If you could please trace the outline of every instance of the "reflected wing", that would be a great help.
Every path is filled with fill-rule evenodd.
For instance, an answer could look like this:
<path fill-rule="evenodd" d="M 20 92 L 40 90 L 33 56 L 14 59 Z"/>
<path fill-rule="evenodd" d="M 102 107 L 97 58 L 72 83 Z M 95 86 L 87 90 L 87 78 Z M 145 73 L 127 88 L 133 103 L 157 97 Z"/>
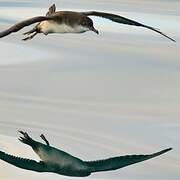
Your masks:
<path fill-rule="evenodd" d="M 174 42 L 175 42 L 175 40 L 165 34 L 158 30 L 152 27 L 145 25 L 133 20 L 126 18 L 125 17 L 113 14 L 101 12 L 94 11 L 90 11 L 88 12 L 83 12 L 84 15 L 89 16 L 96 16 L 108 19 L 113 21 L 114 22 L 130 25 L 143 27 L 146 28 L 147 28 L 156 32 L 164 36 Z"/>
<path fill-rule="evenodd" d="M 20 22 L 3 31 L 1 32 L 0 33 L 0 38 L 1 38 L 10 34 L 14 32 L 16 32 L 20 30 L 26 26 L 28 26 L 32 24 L 46 20 L 51 20 L 52 18 L 53 17 L 41 16 L 37 16 L 39 17 L 34 17 Z"/>
<path fill-rule="evenodd" d="M 166 149 L 156 153 L 148 155 L 133 155 L 121 156 L 107 159 L 103 160 L 95 161 L 89 161 L 91 162 L 86 161 L 87 164 L 92 168 L 92 172 L 107 171 L 111 170 L 115 170 L 127 166 L 140 162 L 150 159 L 165 153 L 171 150 L 173 148 L 170 148 Z"/>
<path fill-rule="evenodd" d="M 38 172 L 47 172 L 47 168 L 45 164 L 42 162 L 37 162 L 33 160 L 27 159 L 22 158 L 13 156 L 5 153 L 1 151 L 0 152 L 0 159 L 15 166 L 23 169 L 30 170 Z"/>

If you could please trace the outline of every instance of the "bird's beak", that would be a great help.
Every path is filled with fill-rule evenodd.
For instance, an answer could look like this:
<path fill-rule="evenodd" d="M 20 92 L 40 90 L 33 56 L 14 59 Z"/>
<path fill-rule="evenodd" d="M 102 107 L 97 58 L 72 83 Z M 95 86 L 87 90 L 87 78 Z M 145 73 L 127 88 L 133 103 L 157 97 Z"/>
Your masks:
<path fill-rule="evenodd" d="M 99 31 L 97 30 L 93 27 L 92 27 L 89 29 L 97 34 L 99 34 Z"/>

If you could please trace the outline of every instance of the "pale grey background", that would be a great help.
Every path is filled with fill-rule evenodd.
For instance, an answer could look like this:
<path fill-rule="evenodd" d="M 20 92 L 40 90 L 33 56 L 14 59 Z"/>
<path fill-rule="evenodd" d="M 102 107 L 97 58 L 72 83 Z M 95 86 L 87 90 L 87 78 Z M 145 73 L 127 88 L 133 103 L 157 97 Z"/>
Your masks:
<path fill-rule="evenodd" d="M 180 2 L 176 0 L 114 0 L 110 1 L 104 0 L 78 0 L 74 1 L 70 0 L 45 1 L 41 0 L 20 0 L 4 1 L 0 0 L 0 26 L 1 30 L 22 19 L 33 16 L 45 14 L 49 6 L 55 2 L 58 9 L 81 10 L 100 10 L 120 14 L 158 28 L 177 40 L 176 44 L 157 34 L 145 29 L 116 24 L 99 18 L 94 18 L 95 26 L 100 32 L 99 36 L 91 32 L 80 34 L 51 35 L 47 36 L 40 35 L 31 41 L 25 42 L 21 41 L 22 35 L 28 28 L 0 40 L 0 146 L 1 150 L 24 157 L 39 159 L 29 147 L 19 143 L 17 139 L 19 129 L 26 130 L 31 133 L 33 137 L 38 138 L 39 134 L 44 133 L 53 145 L 86 160 L 97 159 L 126 154 L 143 153 L 149 153 L 173 146 L 174 150 L 160 157 L 116 171 L 96 174 L 84 179 L 105 179 L 142 180 L 146 179 L 153 180 L 178 180 L 180 176 L 180 60 L 180 8 Z M 27 179 L 35 180 L 62 179 L 81 179 L 79 178 L 70 178 L 48 173 L 40 174 L 19 169 L 0 160 L 0 179 L 6 180 Z"/>

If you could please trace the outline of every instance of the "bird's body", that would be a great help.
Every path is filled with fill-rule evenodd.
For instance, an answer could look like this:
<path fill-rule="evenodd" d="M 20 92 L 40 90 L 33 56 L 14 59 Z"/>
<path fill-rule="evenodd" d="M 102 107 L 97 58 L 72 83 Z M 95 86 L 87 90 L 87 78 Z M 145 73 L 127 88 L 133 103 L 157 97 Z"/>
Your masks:
<path fill-rule="evenodd" d="M 171 150 L 171 148 L 166 149 L 153 154 L 143 155 L 133 155 L 121 156 L 110 158 L 104 160 L 92 161 L 84 161 L 65 152 L 49 145 L 49 143 L 43 134 L 41 137 L 46 143 L 46 145 L 32 139 L 27 133 L 21 131 L 19 132 L 24 136 L 19 138 L 20 141 L 32 147 L 35 153 L 40 157 L 41 161 L 37 162 L 33 160 L 16 157 L 5 153 L 0 150 L 0 159 L 13 165 L 20 168 L 34 171 L 39 172 L 50 172 L 59 174 L 67 176 L 79 177 L 83 177 L 88 176 L 92 173 L 98 172 L 105 171 L 115 170 L 133 164 L 147 160 L 155 157 L 165 153 Z"/>
<path fill-rule="evenodd" d="M 136 26 L 143 27 L 151 30 L 156 32 L 173 41 L 175 41 L 175 40 L 166 35 L 157 29 L 154 28 L 150 26 L 145 25 L 136 21 L 117 15 L 109 13 L 93 11 L 85 12 L 63 11 L 56 11 L 56 7 L 55 4 L 50 7 L 48 12 L 47 12 L 46 16 L 38 16 L 18 23 L 8 29 L 4 31 L 0 32 L 0 38 L 1 38 L 10 34 L 11 33 L 16 32 L 25 27 L 35 23 L 38 23 L 33 29 L 23 34 L 27 35 L 29 36 L 25 38 L 22 40 L 27 40 L 31 39 L 36 35 L 39 33 L 42 33 L 46 35 L 53 33 L 82 33 L 88 31 L 92 31 L 96 33 L 97 34 L 99 34 L 98 30 L 94 28 L 93 21 L 88 17 L 91 16 L 96 16 L 108 19 L 117 23 L 119 23 Z"/>
<path fill-rule="evenodd" d="M 82 33 L 90 30 L 86 27 L 82 25 L 82 23 L 84 20 L 85 22 L 87 17 L 86 16 L 81 14 L 81 13 L 69 11 L 59 11 L 51 14 L 51 16 L 59 17 L 55 20 L 49 20 L 40 22 L 37 26 L 37 27 L 39 30 L 41 32 L 45 34 L 54 33 Z M 72 18 L 69 18 L 70 17 Z"/>
<path fill-rule="evenodd" d="M 41 143 L 39 143 L 35 149 L 34 147 L 34 150 L 38 155 L 43 162 L 47 164 L 47 165 L 52 168 L 49 168 L 50 172 L 57 172 L 62 175 L 71 176 L 81 176 L 81 172 L 82 174 L 82 176 L 89 175 L 90 175 L 90 169 L 85 162 L 63 151 L 58 149 L 51 146 L 47 146 Z"/>
<path fill-rule="evenodd" d="M 60 24 L 57 23 L 53 21 L 44 21 L 39 24 L 42 34 L 43 32 L 46 36 L 47 35 L 51 33 L 82 33 L 88 31 L 88 28 L 84 27 L 80 25 L 76 25 L 73 27 L 69 25 L 64 23 Z"/>

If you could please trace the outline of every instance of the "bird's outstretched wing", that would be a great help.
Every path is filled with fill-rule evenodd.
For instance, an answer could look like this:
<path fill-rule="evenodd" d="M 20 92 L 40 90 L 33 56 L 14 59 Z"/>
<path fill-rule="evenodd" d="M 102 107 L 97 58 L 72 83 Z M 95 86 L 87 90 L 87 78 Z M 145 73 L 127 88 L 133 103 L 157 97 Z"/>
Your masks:
<path fill-rule="evenodd" d="M 38 172 L 47 172 L 47 168 L 45 164 L 46 163 L 40 162 L 42 161 L 38 162 L 37 162 L 33 160 L 27 159 L 22 158 L 13 156 L 5 153 L 1 151 L 0 152 L 0 159 L 15 166 L 23 169 L 30 170 Z"/>
<path fill-rule="evenodd" d="M 111 170 L 115 170 L 127 166 L 140 162 L 150 159 L 165 153 L 171 150 L 173 148 L 169 148 L 167 149 L 166 149 L 156 153 L 147 155 L 129 155 L 116 157 L 103 160 L 93 161 L 85 161 L 87 164 L 92 170 L 92 172 L 107 171 Z"/>
<path fill-rule="evenodd" d="M 146 28 L 147 28 L 156 32 L 164 36 L 174 42 L 175 42 L 175 40 L 163 33 L 157 29 L 150 26 L 145 25 L 133 20 L 126 18 L 122 16 L 117 15 L 109 13 L 101 12 L 94 11 L 90 11 L 88 12 L 82 12 L 84 15 L 89 16 L 98 16 L 104 18 L 109 19 L 115 22 L 124 24 L 136 26 L 140 26 Z"/>
<path fill-rule="evenodd" d="M 50 20 L 54 18 L 53 17 L 45 16 L 39 16 L 35 17 L 22 21 L 18 23 L 17 23 L 9 28 L 1 32 L 0 33 L 0 38 L 1 38 L 10 34 L 14 32 L 16 32 L 20 30 L 26 26 L 28 26 L 32 24 L 46 20 Z"/>

